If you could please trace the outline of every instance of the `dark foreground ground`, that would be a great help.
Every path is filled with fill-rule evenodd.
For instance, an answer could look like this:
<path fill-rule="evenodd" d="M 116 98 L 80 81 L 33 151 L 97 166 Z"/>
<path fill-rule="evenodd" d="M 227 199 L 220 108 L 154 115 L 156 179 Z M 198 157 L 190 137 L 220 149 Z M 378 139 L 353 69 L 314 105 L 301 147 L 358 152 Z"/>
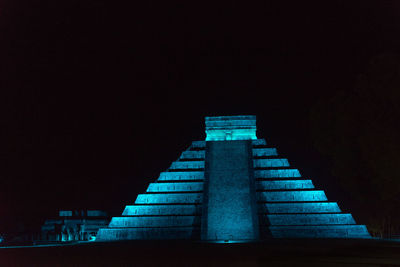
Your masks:
<path fill-rule="evenodd" d="M 35 247 L 0 248 L 0 266 L 400 266 L 400 242 L 393 242 L 378 240 L 337 240 L 333 239 L 305 240 L 273 240 L 268 242 L 246 243 L 211 243 L 167 241 L 145 241 L 102 243 L 84 243 L 59 246 Z"/>

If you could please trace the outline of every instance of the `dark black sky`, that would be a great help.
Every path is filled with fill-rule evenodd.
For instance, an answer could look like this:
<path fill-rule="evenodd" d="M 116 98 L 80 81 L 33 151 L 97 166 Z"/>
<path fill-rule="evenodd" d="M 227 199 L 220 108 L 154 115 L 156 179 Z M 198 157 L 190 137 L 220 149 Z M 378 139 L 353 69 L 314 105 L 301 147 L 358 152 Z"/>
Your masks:
<path fill-rule="evenodd" d="M 371 58 L 381 53 L 397 53 L 400 43 L 400 4 L 395 1 L 265 1 L 250 4 L 245 1 L 212 2 L 64 0 L 53 1 L 12 1 L 0 1 L 0 86 L 1 95 L 0 164 L 0 229 L 7 229 L 16 222 L 31 224 L 47 217 L 60 208 L 96 208 L 118 213 L 152 182 L 192 141 L 204 139 L 203 119 L 207 115 L 254 114 L 258 117 L 258 136 L 275 146 L 318 185 L 322 181 L 329 183 L 329 163 L 314 150 L 309 135 L 308 111 L 319 99 L 328 97 L 339 89 L 352 88 L 357 75 L 363 72 Z"/>

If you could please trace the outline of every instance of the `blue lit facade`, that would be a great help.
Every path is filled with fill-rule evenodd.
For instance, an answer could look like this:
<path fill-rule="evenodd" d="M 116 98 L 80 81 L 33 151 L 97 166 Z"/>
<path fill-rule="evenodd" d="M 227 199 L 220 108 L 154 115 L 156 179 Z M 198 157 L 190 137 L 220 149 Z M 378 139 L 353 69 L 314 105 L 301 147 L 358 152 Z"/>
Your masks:
<path fill-rule="evenodd" d="M 158 179 L 149 185 L 145 193 L 138 195 L 135 202 L 126 206 L 121 216 L 113 218 L 107 228 L 100 229 L 96 241 L 163 239 L 185 239 L 215 242 L 243 242 L 273 238 L 371 238 L 364 225 L 357 225 L 351 214 L 342 212 L 337 203 L 328 200 L 323 190 L 314 187 L 312 180 L 303 178 L 298 169 L 292 167 L 287 159 L 279 156 L 276 148 L 267 146 L 266 140 L 256 138 L 255 116 L 206 117 L 206 141 L 194 141 L 166 171 L 160 173 Z"/>

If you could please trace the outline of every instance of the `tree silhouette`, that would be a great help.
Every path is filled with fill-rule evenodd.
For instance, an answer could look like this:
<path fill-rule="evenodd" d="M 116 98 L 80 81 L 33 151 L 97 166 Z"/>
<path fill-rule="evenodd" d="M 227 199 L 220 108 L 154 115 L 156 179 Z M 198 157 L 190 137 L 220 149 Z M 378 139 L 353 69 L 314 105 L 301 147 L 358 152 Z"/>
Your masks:
<path fill-rule="evenodd" d="M 310 113 L 310 123 L 312 140 L 316 148 L 332 160 L 332 173 L 342 187 L 350 192 L 356 206 L 360 207 L 368 221 L 370 231 L 386 236 L 398 230 L 394 224 L 400 222 L 400 217 L 397 213 L 400 207 L 400 83 L 400 56 L 392 54 L 382 54 L 373 58 L 365 72 L 358 76 L 354 88 L 346 91 L 338 91 L 330 98 L 319 101 L 312 109 Z"/>

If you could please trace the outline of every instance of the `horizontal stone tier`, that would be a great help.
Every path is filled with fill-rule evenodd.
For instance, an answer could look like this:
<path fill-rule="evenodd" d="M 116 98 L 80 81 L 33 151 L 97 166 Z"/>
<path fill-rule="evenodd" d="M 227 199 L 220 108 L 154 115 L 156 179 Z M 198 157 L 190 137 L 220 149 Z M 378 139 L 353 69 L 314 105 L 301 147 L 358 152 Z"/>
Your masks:
<path fill-rule="evenodd" d="M 204 159 L 205 157 L 205 152 L 204 150 L 194 151 L 189 151 L 191 150 L 182 152 L 181 157 L 180 155 L 180 160 L 184 160 L 199 159 Z"/>
<path fill-rule="evenodd" d="M 205 117 L 205 120 L 206 130 L 211 128 L 212 129 L 216 128 L 229 129 L 236 129 L 241 127 L 252 128 L 256 128 L 256 117 L 252 115 L 239 115 L 237 116 L 221 116 Z"/>
<path fill-rule="evenodd" d="M 266 140 L 264 139 L 255 139 L 257 140 L 252 140 L 252 145 L 255 146 L 263 146 L 267 145 Z"/>
<path fill-rule="evenodd" d="M 295 189 L 312 189 L 315 187 L 314 186 L 311 180 L 280 180 L 276 181 L 276 180 L 271 181 L 267 181 L 263 180 L 264 181 L 256 181 L 256 190 L 274 190 Z"/>
<path fill-rule="evenodd" d="M 287 159 L 254 159 L 254 168 L 273 167 L 289 167 L 290 165 Z M 205 151 L 184 151 L 179 158 L 182 160 L 188 160 L 205 159 Z M 275 148 L 254 148 L 253 151 L 253 156 L 255 157 L 278 156 Z M 178 161 L 173 163 L 172 169 L 181 168 L 187 168 L 185 167 L 181 167 L 182 161 Z M 189 166 L 188 168 L 194 168 Z M 177 165 L 177 167 L 174 166 Z"/>
<path fill-rule="evenodd" d="M 271 233 L 273 238 L 370 238 L 370 234 L 369 234 L 365 225 L 330 225 L 328 226 L 270 226 L 269 229 Z"/>
<path fill-rule="evenodd" d="M 334 214 L 273 214 L 265 215 L 267 218 L 270 225 L 318 225 L 341 224 L 356 224 L 351 214 L 336 213 Z"/>
<path fill-rule="evenodd" d="M 185 205 L 178 205 L 180 204 L 175 205 L 130 205 L 126 206 L 122 214 L 123 215 L 180 215 L 196 215 L 201 214 L 202 210 L 202 206 L 200 205 L 189 204 Z"/>
<path fill-rule="evenodd" d="M 206 144 L 206 141 L 193 141 L 190 147 L 189 146 L 189 150 L 195 150 L 204 149 Z M 256 140 L 251 140 L 253 146 L 263 146 L 267 145 L 266 140 L 264 139 L 254 139 Z"/>
<path fill-rule="evenodd" d="M 190 147 L 189 146 L 189 150 L 193 150 L 192 149 L 196 150 L 200 149 L 204 149 L 206 144 L 206 141 L 193 141 Z"/>
<path fill-rule="evenodd" d="M 266 168 L 283 167 L 288 167 L 290 166 L 288 160 L 286 159 L 277 159 L 273 158 L 275 159 L 254 159 L 253 162 L 253 167 L 256 168 Z"/>
<path fill-rule="evenodd" d="M 127 240 L 147 240 L 176 239 L 174 240 L 183 239 L 190 239 L 199 238 L 199 233 L 200 231 L 198 227 L 179 227 L 159 228 L 155 228 L 147 227 L 145 228 L 104 228 L 100 229 L 96 237 L 96 241 L 104 241 Z"/>
<path fill-rule="evenodd" d="M 256 128 L 254 127 L 242 126 L 238 126 L 234 128 L 236 129 L 230 129 L 228 130 L 224 127 L 209 127 L 206 131 L 206 141 L 220 141 L 241 140 L 256 140 Z"/>
<path fill-rule="evenodd" d="M 139 194 L 135 202 L 135 204 L 179 204 L 183 203 L 194 204 L 198 204 L 202 203 L 202 198 L 203 194 L 201 193 L 169 193 L 161 194 L 148 193 L 144 194 Z"/>
<path fill-rule="evenodd" d="M 204 180 L 204 171 L 189 171 L 185 172 L 161 172 L 159 176 L 158 181 L 179 181 L 198 180 Z"/>
<path fill-rule="evenodd" d="M 296 178 L 301 177 L 301 175 L 298 169 L 275 169 L 273 170 L 254 170 L 254 177 L 257 178 L 262 178 L 266 179 L 271 178 Z"/>
<path fill-rule="evenodd" d="M 257 200 L 260 202 L 290 202 L 317 201 L 326 201 L 327 199 L 325 194 L 324 191 L 320 190 L 311 190 L 309 191 L 279 191 L 261 192 L 257 192 Z"/>
<path fill-rule="evenodd" d="M 174 161 L 169 168 L 170 170 L 174 170 L 191 169 L 204 169 L 204 161 Z"/>
<path fill-rule="evenodd" d="M 259 212 L 262 213 L 340 213 L 341 211 L 337 203 L 335 202 L 315 202 L 309 203 L 263 203 L 259 204 Z"/>
<path fill-rule="evenodd" d="M 196 224 L 199 225 L 201 220 L 200 216 L 136 216 L 132 217 L 113 217 L 110 222 L 109 227 L 115 228 L 119 227 L 123 228 L 124 227 L 173 227 L 192 226 Z"/>
<path fill-rule="evenodd" d="M 203 189 L 203 182 L 164 182 L 160 183 L 152 183 L 148 186 L 147 191 L 148 192 L 185 192 L 198 191 L 202 191 Z"/>
<path fill-rule="evenodd" d="M 253 157 L 263 157 L 274 156 L 278 156 L 278 154 L 276 148 L 254 148 L 253 147 L 252 152 Z"/>

